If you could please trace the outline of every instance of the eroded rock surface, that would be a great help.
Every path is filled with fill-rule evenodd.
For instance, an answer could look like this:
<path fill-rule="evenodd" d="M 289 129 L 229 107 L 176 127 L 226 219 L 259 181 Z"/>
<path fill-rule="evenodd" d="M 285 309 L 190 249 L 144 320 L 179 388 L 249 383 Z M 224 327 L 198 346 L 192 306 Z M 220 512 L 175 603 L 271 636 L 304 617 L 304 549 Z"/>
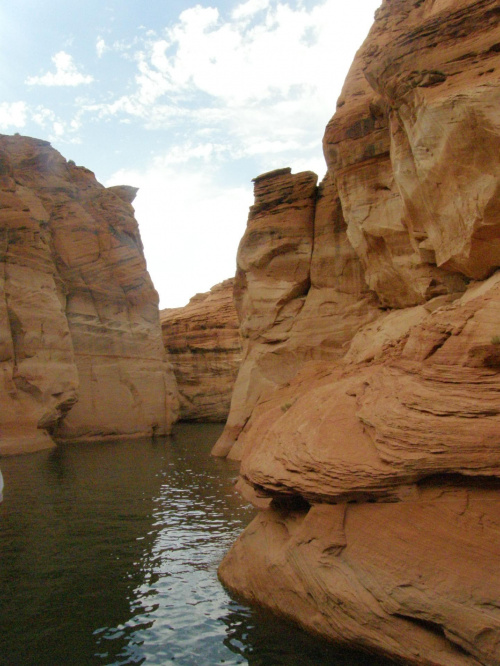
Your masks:
<path fill-rule="evenodd" d="M 500 378 L 500 79 L 500 16 L 498 3 L 490 0 L 386 0 L 376 15 L 374 27 L 356 57 L 323 141 L 329 172 L 321 187 L 329 196 L 315 201 L 308 289 L 296 296 L 302 301 L 275 347 L 280 354 L 280 368 L 265 385 L 256 370 L 275 350 L 262 345 L 268 331 L 260 331 L 258 340 L 248 335 L 243 381 L 251 398 L 246 409 L 242 392 L 233 429 L 215 450 L 242 459 L 237 489 L 262 510 L 229 552 L 219 569 L 222 580 L 233 590 L 337 642 L 387 654 L 405 664 L 433 666 L 500 666 Z M 246 275 L 243 291 L 265 285 L 266 266 L 238 263 Z M 242 299 L 241 320 L 255 316 Z M 321 273 L 320 289 L 313 289 Z M 331 316 L 320 320 L 325 308 Z M 239 250 L 245 254 L 245 236 Z"/>
<path fill-rule="evenodd" d="M 329 360 L 340 358 L 359 327 L 379 316 L 378 301 L 366 284 L 362 267 L 348 240 L 338 194 L 332 178 L 328 174 L 318 188 L 316 176 L 310 172 L 292 174 L 289 168 L 264 174 L 255 180 L 255 204 L 251 207 L 246 231 L 239 246 L 235 284 L 235 298 L 243 344 L 243 361 L 235 384 L 227 426 L 212 452 L 216 455 L 227 455 L 238 460 L 241 450 L 240 433 L 258 400 L 267 393 L 291 380 L 305 361 L 322 359 Z"/>
<path fill-rule="evenodd" d="M 0 361 L 2 369 L 0 392 L 0 454 L 24 452 L 54 445 L 51 437 L 78 439 L 168 432 L 176 414 L 177 397 L 174 377 L 165 359 L 158 316 L 157 296 L 146 269 L 141 240 L 131 204 L 137 190 L 129 187 L 104 188 L 88 170 L 68 162 L 46 142 L 21 136 L 0 136 L 0 285 Z"/>
<path fill-rule="evenodd" d="M 484 279 L 500 265 L 499 192 L 499 98 L 498 77 L 500 33 L 497 0 L 427 0 L 416 3 L 402 0 L 384 2 L 377 13 L 375 24 L 355 60 L 346 81 L 335 114 L 326 129 L 323 147 L 329 168 L 335 175 L 351 242 L 366 268 L 367 282 L 386 306 L 401 307 L 423 302 L 433 296 L 456 290 L 465 278 Z"/>
<path fill-rule="evenodd" d="M 232 391 L 241 361 L 242 354 L 238 320 L 233 300 L 234 278 L 214 286 L 209 292 L 195 295 L 185 307 L 161 310 L 160 317 L 164 344 L 176 376 L 180 399 L 180 419 L 191 421 L 225 421 L 228 415 Z"/>
<path fill-rule="evenodd" d="M 411 501 L 396 503 L 316 504 L 308 510 L 275 505 L 255 518 L 223 561 L 219 573 L 226 584 L 238 593 L 302 624 L 306 628 L 343 645 L 354 646 L 389 655 L 405 664 L 432 666 L 478 666 L 482 664 L 498 664 L 499 596 L 498 561 L 500 557 L 498 489 L 438 485 L 438 487 L 417 488 Z"/>

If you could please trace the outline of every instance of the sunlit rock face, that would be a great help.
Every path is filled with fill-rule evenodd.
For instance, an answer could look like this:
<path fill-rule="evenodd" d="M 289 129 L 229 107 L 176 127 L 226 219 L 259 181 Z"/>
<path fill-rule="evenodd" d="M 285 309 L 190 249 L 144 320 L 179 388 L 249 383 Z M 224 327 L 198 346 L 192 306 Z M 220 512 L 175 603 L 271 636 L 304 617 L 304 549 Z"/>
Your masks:
<path fill-rule="evenodd" d="M 467 0 L 410 2 L 403 0 L 383 2 L 369 37 L 357 55 L 339 99 L 337 112 L 327 126 L 323 146 L 330 171 L 334 172 L 351 241 L 366 269 L 367 282 L 386 306 L 401 307 L 423 302 L 431 297 L 456 290 L 467 278 L 484 279 L 500 265 L 499 114 L 498 63 L 499 24 L 497 0 L 472 2 Z"/>
<path fill-rule="evenodd" d="M 51 437 L 78 439 L 168 432 L 176 414 L 177 396 L 173 374 L 165 359 L 158 316 L 158 298 L 146 269 L 142 246 L 131 203 L 137 190 L 129 187 L 103 188 L 90 171 L 68 162 L 46 142 L 26 137 L 0 136 L 0 240 L 1 244 L 0 267 L 0 362 L 3 370 L 0 391 L 0 454 L 30 451 L 54 445 Z"/>
<path fill-rule="evenodd" d="M 498 2 L 453 0 L 385 1 L 348 75 L 336 112 L 325 131 L 324 146 L 329 174 L 317 192 L 312 227 L 303 240 L 311 245 L 310 284 L 285 335 L 274 344 L 281 357 L 280 371 L 265 385 L 256 371 L 243 377 L 250 400 L 240 393 L 236 426 L 214 451 L 242 459 L 237 489 L 262 510 L 229 552 L 219 569 L 222 580 L 240 595 L 266 606 L 335 641 L 386 654 L 405 664 L 433 666 L 500 665 L 500 282 L 500 126 L 500 16 Z M 249 342 L 241 373 L 266 334 L 261 332 L 259 341 Z M 247 273 L 243 291 L 254 284 L 254 267 L 238 264 Z M 310 297 L 331 291 L 318 308 Z M 316 267 L 322 271 L 321 289 L 315 291 Z M 318 319 L 328 303 L 330 319 Z M 269 348 L 257 358 L 260 362 L 275 351 Z M 341 309 L 336 291 L 346 297 Z"/>
<path fill-rule="evenodd" d="M 368 290 L 360 262 L 348 240 L 340 202 L 333 179 L 328 174 L 318 188 L 315 174 L 308 172 L 292 174 L 290 169 L 282 169 L 255 178 L 255 202 L 250 211 L 247 228 L 238 249 L 235 300 L 243 343 L 243 360 L 235 385 L 227 425 L 212 453 L 239 459 L 243 440 L 239 436 L 258 400 L 269 392 L 291 380 L 305 361 L 341 358 L 346 345 L 361 326 L 379 316 L 378 302 L 374 294 Z"/>
<path fill-rule="evenodd" d="M 213 287 L 209 292 L 195 295 L 185 307 L 165 309 L 160 312 L 163 341 L 175 374 L 180 398 L 180 419 L 190 421 L 225 421 L 228 415 L 232 391 L 241 361 L 242 351 L 239 330 L 239 324 L 233 299 L 234 279 L 229 279 Z"/>

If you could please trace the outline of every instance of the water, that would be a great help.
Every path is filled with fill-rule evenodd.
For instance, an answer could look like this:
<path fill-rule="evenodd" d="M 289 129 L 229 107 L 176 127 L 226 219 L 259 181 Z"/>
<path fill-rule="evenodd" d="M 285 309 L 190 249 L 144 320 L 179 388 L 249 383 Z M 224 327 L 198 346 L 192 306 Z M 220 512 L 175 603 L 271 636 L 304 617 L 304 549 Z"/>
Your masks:
<path fill-rule="evenodd" d="M 179 425 L 173 438 L 63 446 L 52 451 L 1 460 L 5 482 L 4 501 L 0 506 L 0 664 L 8 666 L 70 666 L 140 664 L 183 666 L 222 664 L 281 665 L 383 666 L 391 662 L 362 654 L 345 653 L 273 617 L 231 599 L 218 581 L 215 569 L 232 542 L 254 514 L 233 491 L 236 465 L 210 457 L 208 452 L 222 429 L 217 425 Z"/>

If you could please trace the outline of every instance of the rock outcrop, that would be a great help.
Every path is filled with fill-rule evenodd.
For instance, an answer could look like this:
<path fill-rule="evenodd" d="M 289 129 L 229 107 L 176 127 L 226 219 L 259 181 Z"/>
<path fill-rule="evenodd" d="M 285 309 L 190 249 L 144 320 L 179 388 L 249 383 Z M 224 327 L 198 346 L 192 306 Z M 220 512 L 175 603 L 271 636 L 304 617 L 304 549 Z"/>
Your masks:
<path fill-rule="evenodd" d="M 160 316 L 164 345 L 172 365 L 177 382 L 180 399 L 180 419 L 190 421 L 209 421 L 222 422 L 227 419 L 234 384 L 241 361 L 242 354 L 238 320 L 233 300 L 234 279 L 229 279 L 211 288 L 209 292 L 195 295 L 185 307 L 165 309 L 160 312 Z"/>
<path fill-rule="evenodd" d="M 241 459 L 239 491 L 262 510 L 221 563 L 220 576 L 228 587 L 334 641 L 385 654 L 405 664 L 433 666 L 500 666 L 500 300 L 500 9 L 494 0 L 386 0 L 376 14 L 375 24 L 356 57 L 323 140 L 329 175 L 318 191 L 336 193 L 317 199 L 302 241 L 295 235 L 285 251 L 272 253 L 268 237 L 244 259 L 252 240 L 253 212 L 239 251 L 239 312 L 246 338 L 245 356 L 238 381 L 246 390 L 234 395 L 226 432 L 214 452 Z M 277 199 L 284 179 L 306 182 L 310 175 L 282 173 L 264 177 Z M 296 279 L 296 293 L 288 286 L 286 304 L 275 284 L 282 287 L 274 257 L 286 257 L 284 284 Z M 280 372 L 260 373 L 275 349 L 280 354 Z M 292 313 L 278 337 L 281 306 Z M 305 278 L 306 246 L 310 248 L 309 287 Z M 293 216 L 305 208 L 290 201 Z M 320 289 L 313 288 L 320 273 L 323 277 Z M 327 304 L 330 317 L 321 320 Z M 272 217 L 273 205 L 262 212 Z"/>
<path fill-rule="evenodd" d="M 281 169 L 255 178 L 255 202 L 250 211 L 247 228 L 238 250 L 235 284 L 235 300 L 243 343 L 243 361 L 236 381 L 226 428 L 214 449 L 213 454 L 239 459 L 241 449 L 240 433 L 258 400 L 268 392 L 292 379 L 303 363 L 312 360 L 331 360 L 340 358 L 345 352 L 345 347 L 360 327 L 379 316 L 378 301 L 365 285 L 363 269 L 347 238 L 346 226 L 334 181 L 328 174 L 318 188 L 315 174 L 308 172 L 292 175 L 290 169 Z"/>
<path fill-rule="evenodd" d="M 68 162 L 45 141 L 19 136 L 0 136 L 0 359 L 2 374 L 0 389 L 0 454 L 26 452 L 54 445 L 52 439 L 80 439 L 168 432 L 176 414 L 177 396 L 173 374 L 165 358 L 158 315 L 158 298 L 147 272 L 139 233 L 131 204 L 137 190 L 130 187 L 103 188 L 89 170 Z"/>

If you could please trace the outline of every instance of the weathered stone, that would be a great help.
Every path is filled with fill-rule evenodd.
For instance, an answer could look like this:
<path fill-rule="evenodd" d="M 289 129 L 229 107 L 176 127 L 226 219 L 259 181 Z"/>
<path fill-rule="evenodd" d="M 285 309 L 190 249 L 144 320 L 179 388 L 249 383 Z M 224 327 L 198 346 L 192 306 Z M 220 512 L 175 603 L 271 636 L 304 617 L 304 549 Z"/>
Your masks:
<path fill-rule="evenodd" d="M 49 434 L 60 439 L 78 439 L 168 432 L 176 412 L 176 391 L 173 375 L 165 359 L 158 316 L 158 298 L 146 269 L 140 236 L 130 203 L 135 193 L 134 188 L 105 188 L 97 182 L 91 172 L 68 162 L 46 142 L 26 137 L 0 136 L 0 173 L 2 189 L 0 193 L 0 361 L 2 368 L 2 385 L 0 389 L 0 454 L 30 451 L 54 445 Z"/>
<path fill-rule="evenodd" d="M 340 203 L 334 182 L 328 175 L 317 189 L 315 176 L 309 172 L 293 175 L 287 169 L 260 176 L 255 182 L 255 203 L 250 212 L 247 230 L 239 246 L 235 294 L 244 346 L 243 361 L 236 381 L 226 428 L 213 450 L 214 454 L 239 459 L 243 442 L 237 440 L 255 405 L 261 396 L 290 381 L 304 362 L 311 360 L 330 360 L 340 358 L 359 327 L 379 316 L 378 300 L 367 288 L 360 263 L 348 240 Z"/>
<path fill-rule="evenodd" d="M 307 629 L 339 643 L 389 655 L 404 664 L 423 666 L 478 666 L 482 664 L 498 664 L 498 635 L 500 628 L 498 562 L 500 558 L 500 533 L 498 489 L 465 488 L 451 484 L 419 488 L 410 499 L 396 503 L 316 504 L 308 510 L 284 509 L 277 506 L 259 513 L 225 558 L 219 572 L 225 583 L 236 592 L 301 624 Z"/>
<path fill-rule="evenodd" d="M 346 235 L 335 242 L 323 240 L 316 203 L 309 291 L 299 312 L 275 347 L 281 358 L 266 386 L 252 369 L 274 351 L 250 343 L 242 370 L 250 398 L 246 412 L 244 392 L 238 397 L 239 414 L 218 451 L 241 459 L 239 491 L 262 510 L 221 563 L 220 578 L 240 595 L 269 608 L 334 641 L 386 654 L 405 664 L 433 666 L 500 666 L 500 592 L 497 571 L 500 564 L 500 309 L 500 82 L 500 13 L 494 0 L 386 0 L 348 75 L 336 113 L 325 131 L 324 147 L 329 169 L 326 183 L 337 186 L 340 204 L 326 203 L 332 221 L 341 220 Z M 331 319 L 317 319 L 324 306 L 314 304 L 331 290 Z M 322 270 L 322 287 L 315 291 L 315 257 Z M 336 247 L 346 259 L 336 264 Z M 253 278 L 253 266 L 247 266 L 247 282 Z M 350 261 L 351 271 L 335 268 Z M 335 292 L 350 295 L 343 304 Z"/>
<path fill-rule="evenodd" d="M 234 278 L 212 287 L 210 292 L 195 295 L 185 307 L 166 309 L 160 312 L 164 346 L 169 356 L 176 377 L 180 398 L 180 419 L 191 421 L 225 421 L 228 415 L 232 391 L 241 361 L 241 345 L 238 320 L 233 300 Z"/>
<path fill-rule="evenodd" d="M 386 2 L 380 8 L 370 35 L 356 57 L 343 89 L 339 108 L 327 127 L 324 139 L 325 156 L 338 185 L 350 240 L 365 265 L 368 283 L 386 306 L 401 307 L 421 303 L 430 297 L 463 289 L 464 278 L 485 279 L 500 263 L 500 248 L 498 218 L 500 195 L 498 188 L 499 96 L 498 77 L 495 72 L 500 56 L 494 45 L 500 40 L 496 1 L 468 1 L 450 3 L 420 2 L 418 6 L 408 1 Z"/>

